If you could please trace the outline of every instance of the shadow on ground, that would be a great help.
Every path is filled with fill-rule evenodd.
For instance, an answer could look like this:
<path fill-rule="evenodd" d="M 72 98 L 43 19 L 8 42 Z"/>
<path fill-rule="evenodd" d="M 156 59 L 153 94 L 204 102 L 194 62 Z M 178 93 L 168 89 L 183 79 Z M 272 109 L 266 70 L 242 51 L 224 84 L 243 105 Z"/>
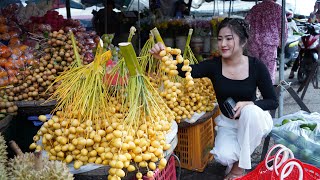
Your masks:
<path fill-rule="evenodd" d="M 207 166 L 204 171 L 205 172 L 199 172 L 191 171 L 184 169 L 181 170 L 180 180 L 223 180 L 226 167 L 222 166 L 221 164 L 217 163 L 213 160 L 214 161 L 209 162 Z M 177 169 L 177 173 L 179 173 L 178 167 Z"/>

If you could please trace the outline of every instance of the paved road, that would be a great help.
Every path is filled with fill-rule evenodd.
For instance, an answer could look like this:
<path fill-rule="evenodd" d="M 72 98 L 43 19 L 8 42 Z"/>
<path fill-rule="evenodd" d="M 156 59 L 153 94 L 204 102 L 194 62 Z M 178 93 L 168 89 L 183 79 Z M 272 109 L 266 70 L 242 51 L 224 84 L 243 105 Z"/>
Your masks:
<path fill-rule="evenodd" d="M 311 111 L 312 112 L 320 112 L 320 89 L 316 89 L 310 84 L 307 90 L 304 98 L 303 101 L 306 105 Z M 293 113 L 300 109 L 299 107 L 293 99 L 289 94 L 288 92 L 285 92 L 284 100 L 284 104 L 283 113 L 284 115 Z M 293 87 L 293 89 L 297 91 L 300 85 L 297 81 L 296 75 L 294 79 L 290 80 L 288 78 L 290 71 L 290 69 L 289 69 L 285 71 L 285 75 L 284 76 L 286 81 L 292 83 L 291 87 Z M 320 73 L 318 73 L 318 78 L 320 81 Z M 301 93 L 297 94 L 301 97 Z"/>

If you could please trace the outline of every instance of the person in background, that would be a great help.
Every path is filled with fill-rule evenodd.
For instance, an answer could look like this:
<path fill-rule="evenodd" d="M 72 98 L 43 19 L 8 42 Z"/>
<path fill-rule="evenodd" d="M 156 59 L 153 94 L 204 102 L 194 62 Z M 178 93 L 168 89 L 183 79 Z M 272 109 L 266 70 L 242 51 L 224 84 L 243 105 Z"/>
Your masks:
<path fill-rule="evenodd" d="M 308 20 L 310 23 L 315 23 L 319 22 L 320 16 L 320 0 L 317 0 L 315 3 L 314 7 L 314 11 L 310 13 L 310 16 Z"/>
<path fill-rule="evenodd" d="M 194 65 L 189 65 L 193 68 L 191 73 L 193 78 L 199 78 L 206 77 L 210 78 L 214 88 L 221 113 L 215 120 L 217 127 L 217 135 L 215 139 L 215 147 L 210 151 L 214 156 L 215 160 L 223 165 L 227 166 L 225 180 L 231 180 L 243 176 L 245 169 L 251 169 L 251 155 L 255 149 L 261 142 L 262 138 L 270 132 L 273 126 L 272 118 L 267 110 L 277 109 L 278 103 L 275 91 L 268 71 L 265 65 L 259 60 L 253 57 L 244 56 L 243 52 L 249 36 L 248 27 L 244 20 L 237 18 L 226 18 L 219 24 L 218 31 L 218 50 L 222 56 L 211 60 L 207 60 Z M 156 58 L 161 60 L 160 52 L 166 48 L 162 43 L 158 43 L 149 51 Z M 227 108 L 223 105 L 228 98 L 232 98 L 236 103 L 233 109 L 234 115 L 229 114 Z M 258 87 L 261 91 L 263 100 L 257 100 L 256 93 Z M 181 70 L 182 66 L 178 66 L 179 75 L 185 77 L 185 72 Z"/>
<path fill-rule="evenodd" d="M 186 3 L 182 0 L 178 0 L 175 4 L 175 12 L 174 17 L 177 18 L 184 18 L 184 16 L 188 15 L 188 8 Z"/>
<path fill-rule="evenodd" d="M 262 0 L 262 2 L 252 7 L 252 8 L 248 13 L 245 19 L 250 26 L 250 37 L 248 40 L 248 55 L 255 57 L 262 61 L 267 67 L 269 71 L 273 84 L 275 84 L 275 77 L 277 62 L 277 48 L 281 46 L 281 35 L 282 7 L 276 3 L 276 0 Z M 287 19 L 285 25 L 285 43 L 287 38 Z"/>
<path fill-rule="evenodd" d="M 112 10 L 115 8 L 115 2 L 112 0 L 104 0 L 103 3 L 103 4 L 105 8 L 100 9 L 97 13 L 94 9 L 92 13 L 94 16 L 92 20 L 93 25 L 98 35 L 101 36 L 104 34 L 117 34 L 119 31 L 119 18 L 116 12 Z M 107 30 L 105 33 L 105 16 L 107 19 Z M 105 10 L 106 8 L 107 12 Z"/>

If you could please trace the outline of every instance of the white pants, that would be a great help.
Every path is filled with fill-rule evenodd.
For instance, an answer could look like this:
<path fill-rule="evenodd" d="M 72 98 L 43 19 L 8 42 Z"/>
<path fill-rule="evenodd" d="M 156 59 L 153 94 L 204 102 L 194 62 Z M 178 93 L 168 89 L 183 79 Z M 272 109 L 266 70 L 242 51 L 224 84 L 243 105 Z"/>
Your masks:
<path fill-rule="evenodd" d="M 239 161 L 239 167 L 245 169 L 251 169 L 251 155 L 254 151 L 257 146 L 261 143 L 262 138 L 268 134 L 272 130 L 273 124 L 272 118 L 268 111 L 264 111 L 259 107 L 255 105 L 247 105 L 241 110 L 241 114 L 238 120 L 234 120 L 228 118 L 222 114 L 215 119 L 217 135 L 215 139 L 215 147 L 209 152 L 213 154 L 216 161 L 227 167 L 226 173 L 229 173 L 232 167 L 235 162 Z"/>

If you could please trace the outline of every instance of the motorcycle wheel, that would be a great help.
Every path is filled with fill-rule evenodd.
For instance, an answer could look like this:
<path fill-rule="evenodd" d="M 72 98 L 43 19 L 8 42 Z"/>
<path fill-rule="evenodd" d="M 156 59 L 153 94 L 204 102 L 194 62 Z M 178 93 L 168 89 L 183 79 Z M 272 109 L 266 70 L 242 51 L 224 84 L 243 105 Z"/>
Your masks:
<path fill-rule="evenodd" d="M 309 73 L 305 68 L 301 67 L 300 67 L 298 71 L 298 76 L 297 74 L 298 82 L 301 83 L 305 82 L 305 81 L 307 78 Z"/>
<path fill-rule="evenodd" d="M 312 83 L 314 88 L 317 89 L 319 88 L 318 84 L 319 86 L 318 81 L 318 74 L 319 70 L 317 67 L 314 77 L 312 79 Z"/>

